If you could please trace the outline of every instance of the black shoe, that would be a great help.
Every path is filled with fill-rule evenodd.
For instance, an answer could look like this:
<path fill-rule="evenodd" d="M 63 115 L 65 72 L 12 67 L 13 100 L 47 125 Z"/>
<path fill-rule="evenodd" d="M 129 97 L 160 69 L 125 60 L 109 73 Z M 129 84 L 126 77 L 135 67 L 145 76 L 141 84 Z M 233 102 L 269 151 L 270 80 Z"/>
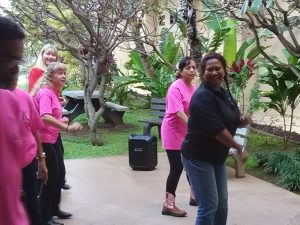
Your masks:
<path fill-rule="evenodd" d="M 56 216 L 61 219 L 67 219 L 73 216 L 71 215 L 73 214 L 66 212 L 65 212 L 61 210 L 58 211 L 52 215 L 55 216 Z"/>
<path fill-rule="evenodd" d="M 65 183 L 64 185 L 63 183 L 62 189 L 67 190 L 71 189 L 71 186 Z"/>
<path fill-rule="evenodd" d="M 62 223 L 57 222 L 52 219 L 51 220 L 44 222 L 44 224 L 42 225 L 65 225 Z"/>

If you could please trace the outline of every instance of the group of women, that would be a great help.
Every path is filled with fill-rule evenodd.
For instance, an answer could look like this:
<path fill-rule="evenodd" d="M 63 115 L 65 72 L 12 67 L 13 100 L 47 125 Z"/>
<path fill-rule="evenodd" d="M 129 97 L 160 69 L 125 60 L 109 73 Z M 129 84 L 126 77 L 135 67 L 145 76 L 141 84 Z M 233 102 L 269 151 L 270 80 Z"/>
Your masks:
<path fill-rule="evenodd" d="M 201 83 L 196 90 L 193 84 L 193 80 L 197 73 L 196 61 L 189 57 L 185 57 L 180 60 L 178 67 L 179 71 L 176 77 L 178 79 L 172 83 L 168 90 L 166 98 L 166 113 L 162 123 L 161 133 L 162 135 L 162 147 L 166 150 L 170 166 L 170 170 L 166 184 L 166 192 L 162 212 L 163 215 L 169 215 L 177 217 L 182 217 L 186 215 L 186 212 L 178 208 L 175 203 L 175 193 L 183 168 L 185 169 L 189 183 L 191 187 L 190 205 L 198 205 L 197 217 L 194 225 L 225 225 L 227 220 L 228 202 L 227 179 L 225 162 L 228 152 L 231 147 L 237 149 L 238 154 L 242 154 L 242 146 L 235 142 L 233 137 L 237 128 L 247 126 L 250 122 L 250 118 L 246 116 L 241 115 L 236 102 L 230 93 L 225 59 L 222 55 L 215 53 L 208 53 L 202 58 L 200 75 Z M 226 88 L 223 88 L 223 80 Z"/>
<path fill-rule="evenodd" d="M 243 147 L 234 141 L 233 137 L 237 128 L 249 124 L 250 119 L 240 114 L 237 104 L 230 93 L 227 77 L 226 62 L 222 55 L 215 53 L 211 53 L 204 56 L 201 63 L 201 83 L 196 90 L 193 81 L 197 74 L 197 68 L 195 60 L 190 57 L 185 57 L 180 60 L 178 67 L 177 79 L 170 85 L 166 98 L 166 113 L 162 123 L 161 133 L 162 137 L 162 146 L 166 151 L 170 165 L 170 171 L 166 183 L 165 199 L 163 205 L 162 214 L 178 217 L 184 217 L 187 213 L 176 206 L 175 201 L 177 186 L 183 169 L 185 169 L 188 181 L 191 187 L 190 200 L 190 205 L 198 205 L 198 211 L 195 225 L 226 225 L 228 205 L 227 178 L 225 163 L 229 148 L 235 148 L 241 153 Z M 60 224 L 52 219 L 53 215 L 62 218 L 70 218 L 71 214 L 61 211 L 59 207 L 61 192 L 61 187 L 64 181 L 65 169 L 63 159 L 63 147 L 59 133 L 61 129 L 70 132 L 75 132 L 81 129 L 81 124 L 77 123 L 70 124 L 66 118 L 62 118 L 61 105 L 63 101 L 58 95 L 66 80 L 66 66 L 58 61 L 57 52 L 55 46 L 47 45 L 42 50 L 38 58 L 36 66 L 32 68 L 29 75 L 28 90 L 33 97 L 34 103 L 44 125 L 39 131 L 48 171 L 48 180 L 44 183 L 40 197 L 40 207 L 43 225 L 51 225 Z M 226 89 L 221 86 L 224 80 Z"/>
<path fill-rule="evenodd" d="M 63 219 L 71 218 L 72 214 L 67 212 L 62 211 L 59 207 L 61 196 L 61 189 L 64 183 L 65 177 L 65 167 L 63 159 L 63 147 L 60 135 L 60 130 L 73 133 L 79 131 L 83 126 L 77 122 L 70 124 L 67 118 L 62 117 L 62 104 L 64 104 L 63 98 L 59 97 L 60 91 L 66 81 L 66 66 L 62 63 L 58 61 L 57 49 L 53 46 L 49 44 L 43 47 L 38 57 L 36 65 L 30 70 L 28 78 L 28 91 L 29 91 L 38 114 L 43 122 L 43 124 L 38 131 L 43 153 L 38 156 L 45 160 L 47 168 L 47 179 L 43 176 L 44 181 L 39 191 L 39 205 L 37 202 L 38 191 L 35 185 L 31 185 L 31 201 L 25 201 L 29 217 L 32 225 L 58 225 L 63 223 L 53 220 L 53 216 Z M 31 205 L 37 206 L 34 209 Z"/>

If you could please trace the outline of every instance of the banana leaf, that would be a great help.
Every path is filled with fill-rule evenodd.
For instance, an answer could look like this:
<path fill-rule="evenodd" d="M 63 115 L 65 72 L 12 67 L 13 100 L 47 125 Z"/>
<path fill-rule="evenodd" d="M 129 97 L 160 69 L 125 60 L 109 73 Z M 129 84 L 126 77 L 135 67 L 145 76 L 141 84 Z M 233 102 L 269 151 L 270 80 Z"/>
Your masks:
<path fill-rule="evenodd" d="M 256 46 L 252 48 L 248 53 L 246 57 L 248 59 L 255 59 L 260 53 L 260 52 L 257 47 L 258 46 Z M 264 50 L 270 47 L 271 46 L 262 46 L 261 49 Z"/>
<path fill-rule="evenodd" d="M 236 53 L 237 49 L 237 44 L 236 27 L 237 21 L 234 19 L 230 19 L 232 20 L 228 20 L 227 23 L 228 26 L 232 26 L 229 31 L 225 34 L 224 39 L 223 56 L 225 57 L 227 64 L 228 67 L 230 68 L 232 64 L 235 60 Z"/>
<path fill-rule="evenodd" d="M 245 59 L 245 52 L 248 47 L 252 45 L 255 41 L 255 39 L 253 38 L 249 38 L 245 40 L 242 44 L 238 50 L 236 54 L 235 61 L 240 61 L 241 59 Z"/>

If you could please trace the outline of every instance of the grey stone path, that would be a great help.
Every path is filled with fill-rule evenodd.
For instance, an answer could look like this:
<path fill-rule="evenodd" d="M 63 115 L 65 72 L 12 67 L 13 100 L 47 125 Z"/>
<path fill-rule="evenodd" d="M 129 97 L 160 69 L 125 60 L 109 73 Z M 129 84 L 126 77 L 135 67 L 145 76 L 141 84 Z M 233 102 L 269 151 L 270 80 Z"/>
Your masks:
<path fill-rule="evenodd" d="M 189 192 L 188 184 L 184 175 L 182 176 L 178 187 L 177 196 L 177 205 L 188 212 L 188 216 L 184 218 L 177 218 L 161 215 L 161 210 L 164 193 L 165 182 L 168 171 L 168 162 L 165 153 L 159 155 L 159 163 L 157 169 L 153 171 L 144 172 L 131 170 L 128 165 L 128 156 L 122 156 L 88 159 L 70 160 L 66 160 L 67 173 L 68 183 L 72 184 L 72 189 L 67 191 L 63 191 L 62 202 L 62 209 L 74 213 L 74 218 L 62 221 L 67 225 L 178 225 L 193 225 L 195 220 L 196 207 L 188 206 Z M 240 179 L 233 177 L 233 170 L 228 168 L 229 206 L 228 225 L 300 225 L 300 196 L 284 190 L 264 181 L 248 175 L 244 178 Z"/>

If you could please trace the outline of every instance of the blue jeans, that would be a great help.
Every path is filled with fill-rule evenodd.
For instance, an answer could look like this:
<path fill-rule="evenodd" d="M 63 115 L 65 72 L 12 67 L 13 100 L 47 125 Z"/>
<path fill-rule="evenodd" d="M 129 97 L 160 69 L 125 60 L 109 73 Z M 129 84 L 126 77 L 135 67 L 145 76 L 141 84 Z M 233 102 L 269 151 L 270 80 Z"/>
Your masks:
<path fill-rule="evenodd" d="M 214 165 L 210 163 L 203 161 L 190 159 L 188 160 L 182 156 L 182 161 L 185 169 L 189 177 L 193 191 L 195 195 L 198 207 L 197 216 L 196 220 L 195 225 L 226 225 L 228 209 L 228 201 L 227 180 L 227 176 L 225 163 L 218 165 Z"/>

